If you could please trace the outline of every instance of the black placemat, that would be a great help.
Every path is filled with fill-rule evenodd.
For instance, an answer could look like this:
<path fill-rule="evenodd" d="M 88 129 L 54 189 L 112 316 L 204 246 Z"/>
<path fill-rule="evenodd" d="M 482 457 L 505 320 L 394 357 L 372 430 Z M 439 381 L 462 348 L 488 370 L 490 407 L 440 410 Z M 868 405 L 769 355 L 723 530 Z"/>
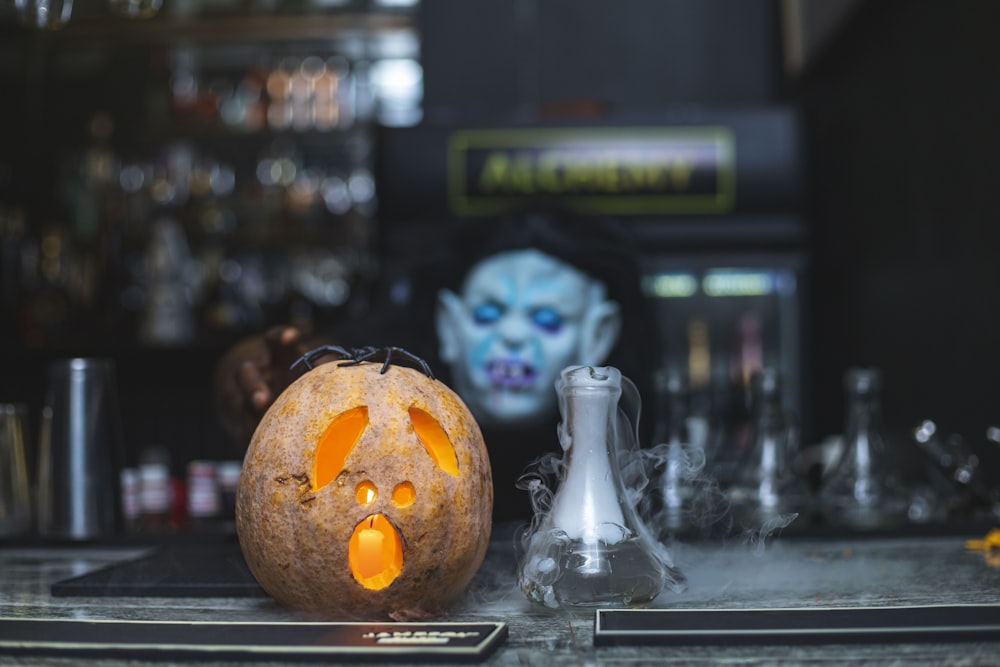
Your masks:
<path fill-rule="evenodd" d="M 346 659 L 387 661 L 479 661 L 489 655 L 509 634 L 505 623 L 388 623 L 304 622 L 286 623 L 170 622 L 0 618 L 0 652 L 75 656 L 132 657 L 175 661 L 181 659 L 240 659 L 321 660 L 332 662 Z"/>
<path fill-rule="evenodd" d="M 644 645 L 832 643 L 959 641 L 1000 641 L 1000 605 L 927 605 L 921 606 L 810 608 L 597 610 L 594 639 L 595 645 Z"/>
<path fill-rule="evenodd" d="M 89 573 L 60 581 L 52 585 L 51 592 L 53 596 L 98 596 L 165 597 L 267 597 L 251 573 L 236 542 L 226 543 L 169 545 L 157 547 L 152 553 L 141 557 L 109 565 Z"/>

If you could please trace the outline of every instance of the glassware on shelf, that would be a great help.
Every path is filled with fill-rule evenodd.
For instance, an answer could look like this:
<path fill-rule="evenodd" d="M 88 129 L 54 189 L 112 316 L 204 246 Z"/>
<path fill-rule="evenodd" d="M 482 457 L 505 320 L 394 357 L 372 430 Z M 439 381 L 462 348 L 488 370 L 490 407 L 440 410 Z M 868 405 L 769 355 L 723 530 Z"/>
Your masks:
<path fill-rule="evenodd" d="M 679 584 L 680 576 L 673 568 L 666 550 L 651 537 L 635 510 L 635 500 L 623 479 L 618 456 L 638 444 L 635 429 L 637 415 L 618 408 L 624 380 L 617 368 L 583 366 L 564 369 L 556 385 L 562 419 L 558 433 L 563 452 L 563 476 L 547 514 L 540 515 L 524 540 L 525 552 L 520 560 L 518 574 L 520 588 L 530 600 L 549 607 L 572 606 L 641 606 L 650 603 L 668 583 Z M 633 384 L 624 378 L 632 399 L 638 396 Z"/>
<path fill-rule="evenodd" d="M 159 12 L 162 7 L 163 0 L 108 0 L 109 8 L 113 11 L 128 18 L 137 19 L 147 19 L 155 17 Z"/>
<path fill-rule="evenodd" d="M 959 434 L 942 434 L 933 420 L 924 420 L 914 429 L 913 440 L 924 455 L 933 478 L 945 499 L 944 504 L 949 513 L 968 514 L 984 510 L 991 511 L 1000 500 L 1000 493 L 995 480 L 990 478 L 989 468 L 980 457 L 980 451 Z"/>
<path fill-rule="evenodd" d="M 14 0 L 14 6 L 22 23 L 28 26 L 41 29 L 59 29 L 71 20 L 73 8 L 73 0 Z"/>
<path fill-rule="evenodd" d="M 197 262 L 192 255 L 186 235 L 179 221 L 164 214 L 153 223 L 144 263 L 143 290 L 146 297 L 138 334 L 142 342 L 153 345 L 178 345 L 190 343 L 196 336 L 195 302 L 202 280 Z"/>
<path fill-rule="evenodd" d="M 775 527 L 774 522 L 778 520 L 783 527 L 809 506 L 809 494 L 804 482 L 795 471 L 793 463 L 798 446 L 798 430 L 795 418 L 783 405 L 780 373 L 775 367 L 765 367 L 754 372 L 751 378 L 751 399 L 753 414 L 751 445 L 741 462 L 736 480 L 728 492 L 736 520 L 745 528 L 758 528 L 766 524 Z"/>
<path fill-rule="evenodd" d="M 23 403 L 0 403 L 0 539 L 19 537 L 29 532 L 32 512 L 32 504 L 27 457 L 27 432 L 28 412 L 27 405 Z"/>
<path fill-rule="evenodd" d="M 902 486 L 899 467 L 900 462 L 885 437 L 882 429 L 880 400 L 882 387 L 881 373 L 877 369 L 853 368 L 845 375 L 845 389 L 847 397 L 847 413 L 842 451 L 839 461 L 824 482 L 821 492 L 823 512 L 830 523 L 865 529 L 884 527 L 902 522 L 907 513 L 907 498 Z"/>
<path fill-rule="evenodd" d="M 654 435 L 653 456 L 659 470 L 652 484 L 653 492 L 644 499 L 643 514 L 647 523 L 660 539 L 667 539 L 692 527 L 703 519 L 694 516 L 697 512 L 698 496 L 704 492 L 706 454 L 707 420 L 691 413 L 689 385 L 684 375 L 678 372 L 670 372 L 659 378 L 657 385 L 659 425 Z"/>

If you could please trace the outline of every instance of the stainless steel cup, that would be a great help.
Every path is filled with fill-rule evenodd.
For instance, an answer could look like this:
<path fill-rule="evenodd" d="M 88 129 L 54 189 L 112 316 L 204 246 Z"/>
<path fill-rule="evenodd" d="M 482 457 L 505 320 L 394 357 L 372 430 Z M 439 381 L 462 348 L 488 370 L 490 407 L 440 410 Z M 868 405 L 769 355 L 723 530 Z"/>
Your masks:
<path fill-rule="evenodd" d="M 20 536 L 30 532 L 31 510 L 31 496 L 25 446 L 27 423 L 27 406 L 19 403 L 0 403 L 0 539 Z"/>
<path fill-rule="evenodd" d="M 117 533 L 120 526 L 119 472 L 122 455 L 121 426 L 114 361 L 105 359 L 75 358 L 53 362 L 49 368 L 48 387 L 40 428 L 38 472 L 38 531 L 40 536 L 63 540 L 91 540 Z"/>

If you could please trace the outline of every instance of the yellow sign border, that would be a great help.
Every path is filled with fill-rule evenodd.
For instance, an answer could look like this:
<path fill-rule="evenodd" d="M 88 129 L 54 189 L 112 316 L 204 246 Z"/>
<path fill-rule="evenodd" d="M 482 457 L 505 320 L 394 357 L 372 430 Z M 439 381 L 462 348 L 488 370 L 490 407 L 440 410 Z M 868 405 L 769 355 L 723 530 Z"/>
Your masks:
<path fill-rule="evenodd" d="M 709 195 L 689 195 L 677 194 L 654 196 L 579 195 L 558 197 L 557 201 L 580 213 L 637 215 L 644 214 L 721 214 L 731 210 L 735 201 L 735 143 L 731 129 L 723 126 L 650 127 L 474 129 L 458 130 L 448 136 L 446 162 L 449 209 L 456 215 L 471 216 L 494 215 L 514 208 L 517 198 L 498 196 L 467 197 L 465 156 L 470 148 L 534 148 L 548 144 L 581 142 L 590 139 L 605 140 L 661 140 L 666 139 L 714 142 L 717 153 L 717 192 Z"/>

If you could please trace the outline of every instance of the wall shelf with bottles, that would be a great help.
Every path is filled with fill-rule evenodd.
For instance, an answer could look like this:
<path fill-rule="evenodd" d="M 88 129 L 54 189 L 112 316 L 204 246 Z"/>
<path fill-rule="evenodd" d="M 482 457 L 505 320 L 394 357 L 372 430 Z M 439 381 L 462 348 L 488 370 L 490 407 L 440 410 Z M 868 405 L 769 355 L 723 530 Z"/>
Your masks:
<path fill-rule="evenodd" d="M 131 21 L 127 19 L 85 19 L 69 22 L 60 33 L 60 38 L 66 41 L 111 40 L 144 44 L 169 44 L 181 41 L 224 42 L 252 42 L 260 44 L 271 42 L 328 42 L 335 39 L 359 35 L 369 39 L 379 35 L 414 29 L 414 19 L 410 13 L 387 13 L 375 14 L 351 12 L 296 15 L 274 14 L 176 17 L 166 16 L 144 21 Z"/>
<path fill-rule="evenodd" d="M 0 15 L 0 25 L 21 47 L 27 66 L 1 76 L 24 91 L 24 111 L 9 111 L 0 163 L 9 162 L 13 186 L 0 193 L 0 210 L 11 209 L 23 222 L 4 244 L 18 249 L 18 288 L 10 292 L 22 346 L 88 349 L 111 333 L 126 347 L 151 350 L 216 345 L 280 320 L 319 328 L 355 308 L 353 300 L 375 272 L 376 194 L 372 164 L 376 126 L 412 123 L 419 119 L 422 82 L 413 7 L 387 8 L 376 2 L 265 2 L 253 0 L 170 3 L 151 19 L 131 19 L 109 13 L 105 0 L 76 0 L 73 18 L 58 30 L 16 27 Z M 20 136 L 12 129 L 23 119 Z"/>

